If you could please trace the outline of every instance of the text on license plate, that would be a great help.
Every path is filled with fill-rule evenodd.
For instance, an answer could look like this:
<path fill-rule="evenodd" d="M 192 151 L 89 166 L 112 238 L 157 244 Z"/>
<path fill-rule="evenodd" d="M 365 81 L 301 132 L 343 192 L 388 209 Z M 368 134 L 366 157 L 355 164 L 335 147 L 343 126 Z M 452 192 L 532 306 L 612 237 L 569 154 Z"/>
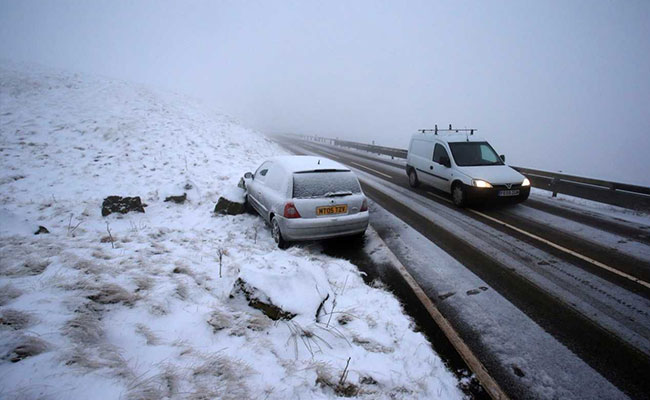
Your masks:
<path fill-rule="evenodd" d="M 502 190 L 498 192 L 498 196 L 515 196 L 519 195 L 520 191 L 518 190 Z"/>
<path fill-rule="evenodd" d="M 332 205 L 334 206 L 329 206 L 317 207 L 316 210 L 316 215 L 318 216 L 323 215 L 327 215 L 340 214 L 347 213 L 347 205 Z"/>

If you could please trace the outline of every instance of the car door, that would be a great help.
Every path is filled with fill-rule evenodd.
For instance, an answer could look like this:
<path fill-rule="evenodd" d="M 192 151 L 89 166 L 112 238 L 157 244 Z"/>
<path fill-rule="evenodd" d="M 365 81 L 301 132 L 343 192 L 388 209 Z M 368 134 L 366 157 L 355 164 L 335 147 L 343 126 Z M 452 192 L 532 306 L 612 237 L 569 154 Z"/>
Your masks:
<path fill-rule="evenodd" d="M 251 182 L 248 186 L 248 196 L 251 204 L 261 216 L 266 216 L 268 211 L 263 201 L 263 193 L 265 185 L 266 176 L 272 163 L 268 161 L 262 164 L 256 171 Z"/>
<path fill-rule="evenodd" d="M 450 190 L 450 185 L 453 169 L 445 165 L 440 161 L 444 157 L 451 161 L 449 155 L 443 143 L 439 142 L 436 142 L 434 148 L 432 164 L 433 165 L 432 174 L 432 178 L 434 182 L 434 187 L 449 193 Z"/>

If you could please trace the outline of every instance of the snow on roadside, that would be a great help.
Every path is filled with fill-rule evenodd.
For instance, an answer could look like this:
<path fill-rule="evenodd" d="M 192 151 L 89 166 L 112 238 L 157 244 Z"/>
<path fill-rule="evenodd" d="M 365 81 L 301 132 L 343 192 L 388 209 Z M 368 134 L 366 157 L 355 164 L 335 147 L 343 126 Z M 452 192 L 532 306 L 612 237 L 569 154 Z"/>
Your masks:
<path fill-rule="evenodd" d="M 155 93 L 135 85 L 41 69 L 5 65 L 0 68 L 0 285 L 0 398 L 76 398 L 117 399 L 202 398 L 243 399 L 332 398 L 357 390 L 359 398 L 461 398 L 458 383 L 403 312 L 397 300 L 385 291 L 365 285 L 355 265 L 299 247 L 278 251 L 261 219 L 251 215 L 213 217 L 211 212 L 219 195 L 233 196 L 233 189 L 243 172 L 252 170 L 263 159 L 283 152 L 274 143 L 189 99 L 176 95 Z M 233 288 L 239 277 L 262 287 L 273 300 L 297 316 L 291 320 L 274 321 L 252 308 Z M 147 212 L 101 217 L 100 202 L 108 195 L 141 196 Z M 167 196 L 188 193 L 185 205 L 163 202 Z M 32 234 L 39 225 L 46 227 L 50 234 Z M 338 383 L 349 359 L 345 385 Z M 320 316 L 316 316 L 317 306 L 328 294 Z"/>

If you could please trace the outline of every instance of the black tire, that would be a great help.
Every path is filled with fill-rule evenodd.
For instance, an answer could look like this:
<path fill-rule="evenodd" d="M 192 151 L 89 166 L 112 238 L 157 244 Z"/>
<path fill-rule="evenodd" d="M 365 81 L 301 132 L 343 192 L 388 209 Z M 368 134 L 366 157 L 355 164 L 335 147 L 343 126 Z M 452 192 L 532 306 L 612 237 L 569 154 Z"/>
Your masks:
<path fill-rule="evenodd" d="M 285 249 L 288 247 L 288 243 L 283 237 L 281 231 L 280 226 L 278 222 L 274 217 L 271 221 L 271 224 L 272 236 L 274 240 L 280 249 Z"/>
<path fill-rule="evenodd" d="M 414 188 L 418 187 L 420 184 L 419 180 L 416 173 L 415 169 L 411 169 L 408 174 L 409 178 L 409 185 Z"/>
<path fill-rule="evenodd" d="M 245 197 L 245 201 L 244 206 L 245 211 L 249 214 L 257 215 L 257 211 L 255 209 L 252 205 L 249 198 L 248 193 Z"/>
<path fill-rule="evenodd" d="M 453 203 L 460 208 L 464 208 L 467 204 L 467 192 L 464 187 L 464 185 L 460 182 L 458 182 L 453 184 L 451 192 Z"/>

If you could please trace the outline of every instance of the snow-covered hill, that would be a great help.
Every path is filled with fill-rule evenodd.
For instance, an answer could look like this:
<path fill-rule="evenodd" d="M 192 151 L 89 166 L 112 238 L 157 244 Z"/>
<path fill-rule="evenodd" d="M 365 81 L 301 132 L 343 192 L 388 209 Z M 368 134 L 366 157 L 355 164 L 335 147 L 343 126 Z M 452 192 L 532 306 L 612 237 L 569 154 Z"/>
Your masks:
<path fill-rule="evenodd" d="M 286 251 L 277 250 L 262 219 L 251 215 L 214 217 L 212 211 L 218 197 L 232 190 L 243 173 L 254 169 L 264 158 L 284 152 L 272 142 L 193 101 L 178 95 L 156 93 L 134 85 L 37 68 L 4 64 L 0 71 L 0 398 L 105 399 L 156 399 L 171 398 L 268 399 L 329 398 L 356 391 L 359 398 L 462 398 L 457 382 L 420 333 L 415 333 L 396 299 L 384 290 L 365 285 L 355 265 L 314 252 L 314 246 L 295 246 Z M 257 284 L 286 309 L 298 315 L 291 320 L 272 321 L 234 291 L 238 277 Z M 108 195 L 141 196 L 147 212 L 101 217 L 100 205 Z M 188 194 L 185 204 L 164 202 L 166 196 Z M 318 319 L 314 308 L 329 294 Z M 34 235 L 39 225 L 51 233 Z"/>

